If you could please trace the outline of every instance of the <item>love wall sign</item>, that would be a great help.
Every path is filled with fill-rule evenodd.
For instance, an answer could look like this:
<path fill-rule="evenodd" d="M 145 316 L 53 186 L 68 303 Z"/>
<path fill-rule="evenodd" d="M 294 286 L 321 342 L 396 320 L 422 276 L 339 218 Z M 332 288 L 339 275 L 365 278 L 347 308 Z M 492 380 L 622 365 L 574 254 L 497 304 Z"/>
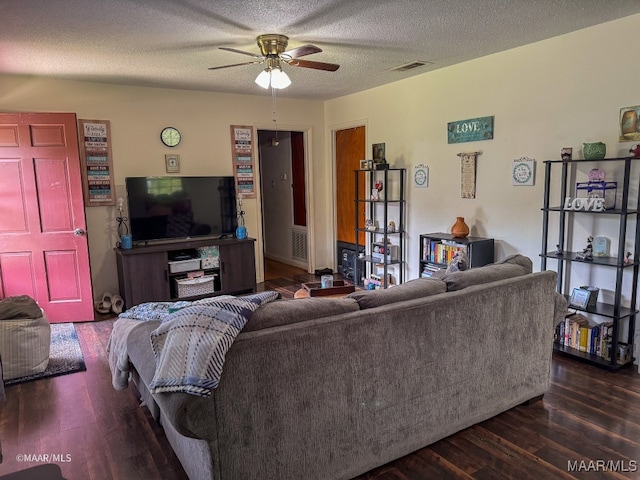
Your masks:
<path fill-rule="evenodd" d="M 493 139 L 494 125 L 494 116 L 483 117 L 457 121 L 447 123 L 448 144 L 487 140 Z"/>

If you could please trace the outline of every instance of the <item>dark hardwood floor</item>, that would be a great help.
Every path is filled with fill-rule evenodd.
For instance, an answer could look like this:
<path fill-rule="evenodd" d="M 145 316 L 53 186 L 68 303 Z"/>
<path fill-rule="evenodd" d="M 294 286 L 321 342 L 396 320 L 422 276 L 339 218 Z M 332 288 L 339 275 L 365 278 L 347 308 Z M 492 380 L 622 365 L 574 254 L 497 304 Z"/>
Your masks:
<path fill-rule="evenodd" d="M 613 373 L 559 356 L 553 359 L 551 385 L 543 400 L 528 406 L 520 406 L 360 476 L 358 480 L 496 479 L 595 479 L 640 478 L 640 377 L 636 366 Z M 187 478 L 161 430 L 139 404 L 135 389 L 113 390 L 105 351 L 113 319 L 76 325 L 87 366 L 87 371 L 7 387 L 7 403 L 0 408 L 0 439 L 4 456 L 0 469 L 1 475 L 38 465 L 16 461 L 19 454 L 56 455 L 53 463 L 59 464 L 67 480 L 142 479 L 146 480 Z M 297 269 L 273 265 L 259 290 L 278 289 L 285 294 L 295 291 L 299 283 L 317 278 Z"/>

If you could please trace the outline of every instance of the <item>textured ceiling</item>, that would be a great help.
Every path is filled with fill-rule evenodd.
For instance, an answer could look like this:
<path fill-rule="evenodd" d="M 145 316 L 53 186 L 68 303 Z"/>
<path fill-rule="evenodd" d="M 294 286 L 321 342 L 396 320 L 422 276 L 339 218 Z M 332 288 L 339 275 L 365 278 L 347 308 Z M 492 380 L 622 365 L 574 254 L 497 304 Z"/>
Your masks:
<path fill-rule="evenodd" d="M 207 67 L 252 61 L 251 57 L 218 49 L 223 46 L 259 54 L 255 39 L 259 34 L 276 33 L 289 36 L 289 49 L 311 43 L 324 51 L 303 58 L 310 60 L 341 64 L 340 70 L 332 72 L 284 66 L 294 84 L 279 93 L 280 97 L 319 99 L 333 98 L 612 20 L 640 12 L 640 1 L 636 0 L 345 0 L 63 0 L 0 0 L 0 73 L 34 75 L 122 84 L 258 95 L 266 93 L 252 81 L 264 66 L 253 65 L 210 71 Z M 394 67 L 415 61 L 434 62 L 427 66 L 404 72 L 390 71 Z"/>

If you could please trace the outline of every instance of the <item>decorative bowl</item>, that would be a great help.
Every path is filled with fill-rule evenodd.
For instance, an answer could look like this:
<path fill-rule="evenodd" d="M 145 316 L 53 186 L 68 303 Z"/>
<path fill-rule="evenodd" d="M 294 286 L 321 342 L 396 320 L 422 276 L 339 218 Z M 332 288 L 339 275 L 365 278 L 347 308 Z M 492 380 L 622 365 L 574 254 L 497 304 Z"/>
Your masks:
<path fill-rule="evenodd" d="M 583 143 L 583 155 L 585 160 L 595 160 L 604 159 L 606 155 L 606 145 L 602 142 L 595 142 L 593 143 Z"/>

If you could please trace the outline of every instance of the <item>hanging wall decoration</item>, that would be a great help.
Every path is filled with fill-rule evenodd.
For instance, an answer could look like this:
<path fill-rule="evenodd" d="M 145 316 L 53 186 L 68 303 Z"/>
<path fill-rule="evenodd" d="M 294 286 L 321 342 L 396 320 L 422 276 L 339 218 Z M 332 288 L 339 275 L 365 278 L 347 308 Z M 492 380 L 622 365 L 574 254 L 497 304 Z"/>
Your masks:
<path fill-rule="evenodd" d="M 78 119 L 79 149 L 83 182 L 85 207 L 116 205 L 111 147 L 110 122 L 106 120 L 92 120 Z"/>
<path fill-rule="evenodd" d="M 619 142 L 640 140 L 640 106 L 631 106 L 629 107 L 624 107 L 620 109 L 619 136 Z"/>
<path fill-rule="evenodd" d="M 237 194 L 243 198 L 256 198 L 255 179 L 255 172 L 253 156 L 253 128 L 250 126 L 243 126 L 231 125 L 231 142 L 233 165 L 234 174 L 236 181 Z"/>
<path fill-rule="evenodd" d="M 528 157 L 521 157 L 521 158 L 513 160 L 512 167 L 512 184 L 515 186 L 534 186 L 535 166 L 535 160 Z"/>
<path fill-rule="evenodd" d="M 414 187 L 417 188 L 427 188 L 429 181 L 429 166 L 422 164 L 414 166 L 414 175 L 413 173 Z"/>
<path fill-rule="evenodd" d="M 493 139 L 494 127 L 494 116 L 481 117 L 470 119 L 450 122 L 447 125 L 448 144 L 487 140 Z"/>
<path fill-rule="evenodd" d="M 461 157 L 461 198 L 466 199 L 475 199 L 476 195 L 476 171 L 477 157 L 482 152 L 471 152 L 469 153 L 460 153 L 457 155 Z"/>

